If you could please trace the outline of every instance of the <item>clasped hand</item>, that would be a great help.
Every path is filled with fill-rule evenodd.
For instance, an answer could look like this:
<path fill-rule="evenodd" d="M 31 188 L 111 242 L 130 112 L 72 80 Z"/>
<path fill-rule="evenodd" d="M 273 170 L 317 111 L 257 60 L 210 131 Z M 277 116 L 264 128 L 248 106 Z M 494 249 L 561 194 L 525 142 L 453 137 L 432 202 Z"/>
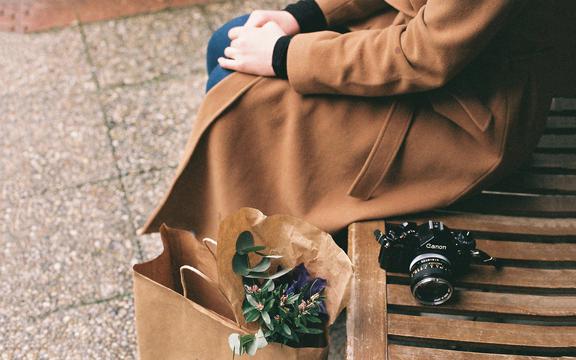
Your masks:
<path fill-rule="evenodd" d="M 272 65 L 272 59 L 274 47 L 278 39 L 283 36 L 296 34 L 300 31 L 299 26 L 295 18 L 289 13 L 285 11 L 271 11 L 257 10 L 252 12 L 244 26 L 231 28 L 228 34 L 232 44 L 223 51 L 225 56 L 218 59 L 219 64 L 224 68 L 240 72 L 264 76 L 274 76 L 275 74 Z"/>

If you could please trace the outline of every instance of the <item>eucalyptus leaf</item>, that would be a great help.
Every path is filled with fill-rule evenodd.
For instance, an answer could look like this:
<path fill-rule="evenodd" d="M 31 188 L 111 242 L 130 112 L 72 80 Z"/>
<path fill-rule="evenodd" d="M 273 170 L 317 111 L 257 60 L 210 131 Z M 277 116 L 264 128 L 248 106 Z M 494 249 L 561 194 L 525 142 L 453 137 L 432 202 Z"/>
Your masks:
<path fill-rule="evenodd" d="M 278 255 L 266 254 L 259 251 L 256 251 L 256 255 L 257 254 L 263 257 L 273 259 L 280 259 L 284 256 L 281 255 Z"/>
<path fill-rule="evenodd" d="M 266 249 L 266 246 L 259 245 L 255 245 L 257 246 L 254 246 L 242 249 L 241 251 L 237 251 L 237 253 L 242 254 L 247 254 L 252 252 L 259 253 L 261 249 L 262 250 Z"/>
<path fill-rule="evenodd" d="M 268 275 L 266 272 L 250 272 L 246 275 L 242 275 L 248 278 L 269 279 L 275 279 L 280 277 L 286 274 L 292 270 L 291 268 L 287 268 L 280 271 L 272 275 Z"/>
<path fill-rule="evenodd" d="M 249 268 L 248 271 L 251 272 L 264 272 L 268 270 L 271 264 L 271 260 L 267 258 L 263 258 L 257 265 L 252 268 Z"/>
<path fill-rule="evenodd" d="M 248 274 L 249 263 L 248 259 L 248 255 L 243 255 L 235 254 L 233 257 L 232 261 L 232 265 L 233 271 L 237 274 L 244 276 Z"/>
<path fill-rule="evenodd" d="M 242 349 L 240 339 L 240 334 L 236 333 L 234 333 L 229 336 L 228 341 L 230 348 L 233 352 L 234 354 L 239 356 L 242 355 Z"/>
<path fill-rule="evenodd" d="M 306 328 L 304 332 L 310 334 L 322 334 L 324 331 L 322 329 L 310 328 Z"/>
<path fill-rule="evenodd" d="M 239 254 L 244 254 L 245 249 L 252 248 L 254 245 L 254 241 L 252 233 L 248 231 L 242 231 L 244 232 L 240 233 L 237 239 L 236 244 L 236 252 Z"/>

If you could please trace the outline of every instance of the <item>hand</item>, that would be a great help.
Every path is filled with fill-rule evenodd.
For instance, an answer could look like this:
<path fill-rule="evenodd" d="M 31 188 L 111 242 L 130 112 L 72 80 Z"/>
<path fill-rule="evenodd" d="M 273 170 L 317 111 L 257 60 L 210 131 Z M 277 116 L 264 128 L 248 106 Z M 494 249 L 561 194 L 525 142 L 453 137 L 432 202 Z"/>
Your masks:
<path fill-rule="evenodd" d="M 274 47 L 278 39 L 286 34 L 275 22 L 268 22 L 261 27 L 248 27 L 244 26 L 231 28 L 228 35 L 231 40 L 230 47 L 225 48 L 224 53 L 227 58 L 220 57 L 218 60 L 220 66 L 227 69 L 256 75 L 267 76 L 276 76 L 272 64 L 272 59 Z"/>
<path fill-rule="evenodd" d="M 260 27 L 270 21 L 274 22 L 288 35 L 294 35 L 300 32 L 300 28 L 298 23 L 292 14 L 286 11 L 254 10 L 250 15 L 247 21 L 244 25 L 246 27 Z"/>

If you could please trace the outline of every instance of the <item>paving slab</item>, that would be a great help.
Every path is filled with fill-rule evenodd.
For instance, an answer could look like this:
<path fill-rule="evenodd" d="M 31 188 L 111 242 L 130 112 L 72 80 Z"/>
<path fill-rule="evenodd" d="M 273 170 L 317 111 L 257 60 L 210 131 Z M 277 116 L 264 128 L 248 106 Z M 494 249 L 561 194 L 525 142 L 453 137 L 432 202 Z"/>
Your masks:
<path fill-rule="evenodd" d="M 90 91 L 95 89 L 90 67 L 86 59 L 80 33 L 77 26 L 65 29 L 39 34 L 21 34 L 0 32 L 0 97 L 9 94 L 17 94 L 21 96 L 26 96 L 44 91 L 61 93 Z"/>
<path fill-rule="evenodd" d="M 147 83 L 139 86 L 119 87 L 105 91 L 102 95 L 102 101 L 111 129 L 111 135 L 118 160 L 118 165 L 122 173 L 139 172 L 176 166 L 192 128 L 194 118 L 204 94 L 204 86 L 205 76 L 199 72 L 184 78 Z"/>
<path fill-rule="evenodd" d="M 148 217 L 168 191 L 168 189 L 176 173 L 176 169 L 171 167 L 151 171 L 140 174 L 132 174 L 121 177 L 126 193 L 135 228 L 140 228 L 144 223 Z"/>
<path fill-rule="evenodd" d="M 206 45 L 206 41 L 210 34 L 203 13 L 198 6 L 187 8 L 114 20 L 83 25 L 88 50 L 101 87 L 108 87 L 121 84 L 132 84 L 161 77 L 187 75 L 196 70 L 204 70 Z"/>
<path fill-rule="evenodd" d="M 0 359 L 136 359 L 136 353 L 133 304 L 132 297 L 128 295 L 110 301 L 63 310 L 33 319 L 21 319 L 7 323 L 6 335 L 0 343 Z"/>
<path fill-rule="evenodd" d="M 58 189 L 118 176 L 114 163 L 111 146 L 96 93 L 70 93 L 66 94 L 50 92 L 27 96 L 9 95 L 0 97 L 0 126 L 2 133 L 0 140 L 0 191 L 7 192 L 21 196 L 28 196 L 50 190 Z"/>
<path fill-rule="evenodd" d="M 133 247 L 135 231 L 130 223 L 127 209 L 124 202 L 120 181 L 116 180 L 83 186 L 23 199 L 0 198 L 0 295 L 0 322 L 15 318 L 32 318 L 70 306 L 111 297 L 131 291 L 131 265 L 138 261 Z"/>

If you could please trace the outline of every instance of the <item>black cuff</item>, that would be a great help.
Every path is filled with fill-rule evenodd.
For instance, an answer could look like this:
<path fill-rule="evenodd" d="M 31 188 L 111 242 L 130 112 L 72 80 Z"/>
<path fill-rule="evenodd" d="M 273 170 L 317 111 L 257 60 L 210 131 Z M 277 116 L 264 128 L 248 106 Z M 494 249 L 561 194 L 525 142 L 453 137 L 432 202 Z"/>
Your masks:
<path fill-rule="evenodd" d="M 286 79 L 288 78 L 287 69 L 287 62 L 288 48 L 291 40 L 293 36 L 288 36 L 288 35 L 279 38 L 275 44 L 273 51 L 272 61 L 272 65 L 275 73 L 278 78 Z"/>
<path fill-rule="evenodd" d="M 299 24 L 300 32 L 305 33 L 325 30 L 327 27 L 327 22 L 321 9 L 314 0 L 301 0 L 296 3 L 288 5 L 284 10 L 292 14 Z"/>

